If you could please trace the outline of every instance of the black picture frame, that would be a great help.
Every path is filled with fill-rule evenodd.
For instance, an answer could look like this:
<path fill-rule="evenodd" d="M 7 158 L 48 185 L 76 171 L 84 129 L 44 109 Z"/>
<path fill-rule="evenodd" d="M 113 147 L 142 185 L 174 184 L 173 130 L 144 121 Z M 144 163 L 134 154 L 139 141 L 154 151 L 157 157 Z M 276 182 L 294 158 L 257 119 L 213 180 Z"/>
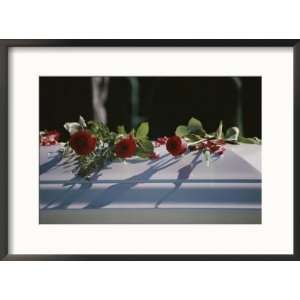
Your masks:
<path fill-rule="evenodd" d="M 172 261 L 179 260 L 183 261 L 198 260 L 206 260 L 225 261 L 241 260 L 248 261 L 257 260 L 261 261 L 276 260 L 286 261 L 289 260 L 300 260 L 300 207 L 298 197 L 300 193 L 300 187 L 296 184 L 299 178 L 299 160 L 297 155 L 294 156 L 294 254 L 288 255 L 190 255 L 183 254 L 177 255 L 134 255 L 84 255 L 13 255 L 9 253 L 8 245 L 9 243 L 9 218 L 8 214 L 9 194 L 8 186 L 9 182 L 8 158 L 9 154 L 8 143 L 8 132 L 9 128 L 8 121 L 8 103 L 9 99 L 8 90 L 8 80 L 9 75 L 8 54 L 10 48 L 15 47 L 289 47 L 293 48 L 294 88 L 294 153 L 297 154 L 300 148 L 299 140 L 296 138 L 300 131 L 300 122 L 297 118 L 300 112 L 300 40 L 296 39 L 290 40 L 273 40 L 269 39 L 259 40 L 191 40 L 181 39 L 155 40 L 151 39 L 143 40 L 120 40 L 107 39 L 103 40 L 0 40 L 0 135 L 1 139 L 0 148 L 0 260 L 98 260 L 131 261 L 144 260 L 142 261 L 161 260 Z"/>

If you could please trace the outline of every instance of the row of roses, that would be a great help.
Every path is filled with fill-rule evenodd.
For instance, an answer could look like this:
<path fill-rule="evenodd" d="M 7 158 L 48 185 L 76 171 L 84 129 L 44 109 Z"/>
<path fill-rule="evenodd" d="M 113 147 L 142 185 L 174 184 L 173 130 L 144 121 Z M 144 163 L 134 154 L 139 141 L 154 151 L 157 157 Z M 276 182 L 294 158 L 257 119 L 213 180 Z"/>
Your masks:
<path fill-rule="evenodd" d="M 188 143 L 182 138 L 178 136 L 174 135 L 175 136 L 158 138 L 154 143 L 156 147 L 160 146 L 165 144 L 167 150 L 171 155 L 175 156 L 179 156 L 187 152 L 188 148 L 191 151 L 197 150 L 204 151 L 208 151 L 215 154 L 220 155 L 225 151 L 225 148 L 221 145 L 225 144 L 223 140 L 209 140 L 207 139 L 199 142 L 188 147 Z M 92 134 L 89 130 L 81 130 L 71 135 L 70 140 L 70 145 L 73 150 L 79 155 L 88 155 L 95 151 L 97 142 L 96 136 Z M 130 133 L 127 137 L 123 137 L 120 141 L 115 144 L 115 156 L 119 158 L 129 158 L 136 155 L 137 151 L 137 143 L 134 137 Z M 158 154 L 154 152 L 148 153 L 148 158 L 155 159 L 159 158 Z"/>
<path fill-rule="evenodd" d="M 223 154 L 225 150 L 224 144 L 227 143 L 237 144 L 241 142 L 248 143 L 260 144 L 259 138 L 245 138 L 240 135 L 237 127 L 233 127 L 228 129 L 224 135 L 223 130 L 223 125 L 221 121 L 218 128 L 214 133 L 207 133 L 198 119 L 191 118 L 187 125 L 181 125 L 176 128 L 175 135 L 168 137 L 161 137 L 152 142 L 149 139 L 149 124 L 146 122 L 141 123 L 138 128 L 126 133 L 124 126 L 119 126 L 116 132 L 111 131 L 102 122 L 92 121 L 87 122 L 80 116 L 79 121 L 65 124 L 65 129 L 70 133 L 70 137 L 63 150 L 65 156 L 72 155 L 77 155 L 77 168 L 79 175 L 85 176 L 104 167 L 106 163 L 116 159 L 125 159 L 133 156 L 137 156 L 144 159 L 158 159 L 159 155 L 155 152 L 155 148 L 164 145 L 169 153 L 176 157 L 184 154 L 190 151 L 201 151 L 204 155 L 204 159 L 209 163 L 211 155 L 219 156 Z M 41 145 L 50 145 L 55 144 L 58 140 L 60 134 L 56 131 L 50 131 L 41 135 Z"/>

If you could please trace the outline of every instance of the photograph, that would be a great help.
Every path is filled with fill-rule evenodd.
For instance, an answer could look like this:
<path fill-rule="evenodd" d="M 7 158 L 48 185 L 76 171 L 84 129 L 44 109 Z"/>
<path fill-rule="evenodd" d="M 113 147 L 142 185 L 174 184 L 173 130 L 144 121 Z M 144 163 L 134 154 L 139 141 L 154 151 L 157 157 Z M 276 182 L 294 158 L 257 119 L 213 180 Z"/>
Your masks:
<path fill-rule="evenodd" d="M 1 132 L 7 135 L 7 141 L 2 150 L 8 154 L 4 179 L 8 187 L 6 201 L 2 201 L 2 219 L 6 228 L 2 237 L 6 259 L 83 260 L 256 260 L 298 260 L 297 219 L 298 211 L 296 178 L 297 126 L 295 115 L 298 110 L 300 45 L 299 41 L 239 40 L 141 40 L 70 40 L 54 41 L 42 40 L 11 42 L 0 59 L 7 61 L 7 71 L 0 82 L 9 111 L 1 117 L 7 121 Z"/>
<path fill-rule="evenodd" d="M 101 75 L 92 77 L 82 76 L 39 76 L 39 155 L 39 224 L 262 224 L 261 175 L 262 78 L 258 76 L 211 76 L 207 77 L 153 76 L 109 76 Z"/>

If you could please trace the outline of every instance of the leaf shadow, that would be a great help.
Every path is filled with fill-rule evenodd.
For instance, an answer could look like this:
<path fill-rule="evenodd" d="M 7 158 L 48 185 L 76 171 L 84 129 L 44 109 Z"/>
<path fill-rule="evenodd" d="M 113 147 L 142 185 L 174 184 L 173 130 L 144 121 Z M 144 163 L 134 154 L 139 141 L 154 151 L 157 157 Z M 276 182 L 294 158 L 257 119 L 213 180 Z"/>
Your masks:
<path fill-rule="evenodd" d="M 146 181 L 150 179 L 154 174 L 178 162 L 178 159 L 172 158 L 165 161 L 158 161 L 152 165 L 146 170 L 138 174 L 128 178 L 125 180 L 117 183 L 107 188 L 98 196 L 91 200 L 89 204 L 84 209 L 100 208 L 108 205 L 117 200 L 128 191 L 134 187 L 142 181 Z"/>
<path fill-rule="evenodd" d="M 159 204 L 160 205 L 168 198 L 178 190 L 179 190 L 182 184 L 185 180 L 189 179 L 191 173 L 198 164 L 202 162 L 201 154 L 202 153 L 198 151 L 192 161 L 187 165 L 183 167 L 178 170 L 177 179 L 174 183 L 174 188 L 171 190 L 166 194 L 158 201 L 157 202 L 156 201 L 155 208 L 159 208 Z"/>
<path fill-rule="evenodd" d="M 54 158 L 47 162 L 41 165 L 40 164 L 39 173 L 41 175 L 46 172 L 55 167 L 57 167 L 59 166 L 59 162 L 62 160 L 63 156 L 61 153 L 58 153 Z"/>

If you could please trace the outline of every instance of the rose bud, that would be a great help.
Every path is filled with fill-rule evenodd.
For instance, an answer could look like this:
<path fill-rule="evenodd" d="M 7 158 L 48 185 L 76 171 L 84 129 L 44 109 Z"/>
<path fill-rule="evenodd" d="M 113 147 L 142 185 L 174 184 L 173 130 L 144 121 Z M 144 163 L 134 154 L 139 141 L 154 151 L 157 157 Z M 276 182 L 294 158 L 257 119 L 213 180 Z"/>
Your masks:
<path fill-rule="evenodd" d="M 125 138 L 123 139 L 115 145 L 115 153 L 117 157 L 124 158 L 130 157 L 136 154 L 136 145 L 135 141 L 132 137 L 132 136 L 127 137 L 129 138 Z"/>
<path fill-rule="evenodd" d="M 81 130 L 71 135 L 70 140 L 70 145 L 73 150 L 79 155 L 87 155 L 94 151 L 96 147 L 96 137 L 93 135 L 87 130 Z"/>
<path fill-rule="evenodd" d="M 177 136 L 173 136 L 169 138 L 168 139 L 166 145 L 168 152 L 174 156 L 178 156 L 186 152 L 187 148 L 187 144 L 184 140 Z"/>

